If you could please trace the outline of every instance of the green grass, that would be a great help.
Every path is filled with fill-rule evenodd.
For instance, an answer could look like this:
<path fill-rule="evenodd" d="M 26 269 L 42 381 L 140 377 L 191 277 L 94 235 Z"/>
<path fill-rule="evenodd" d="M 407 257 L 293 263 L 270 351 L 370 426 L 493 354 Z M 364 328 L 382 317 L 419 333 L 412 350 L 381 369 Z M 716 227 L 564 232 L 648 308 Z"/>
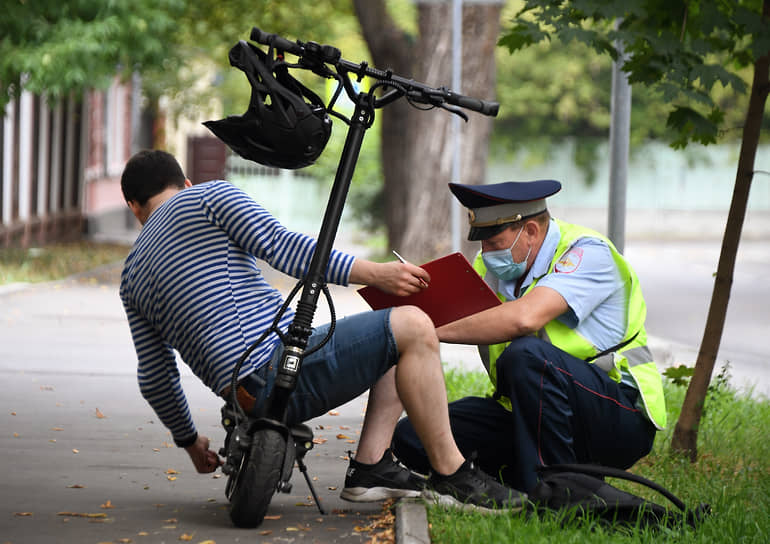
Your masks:
<path fill-rule="evenodd" d="M 730 388 L 724 373 L 714 381 L 707 400 L 699 432 L 698 459 L 694 464 L 670 451 L 671 437 L 685 393 L 685 387 L 666 383 L 669 423 L 667 430 L 659 432 L 652 452 L 629 470 L 665 486 L 692 508 L 701 503 L 709 503 L 713 513 L 697 530 L 685 529 L 675 531 L 667 529 L 654 530 L 638 528 L 613 532 L 588 520 L 563 520 L 558 515 L 543 519 L 528 518 L 521 514 L 486 515 L 475 513 L 463 513 L 434 506 L 428 508 L 432 544 L 519 542 L 552 544 L 556 538 L 559 544 L 593 542 L 668 542 L 705 543 L 724 542 L 761 543 L 770 542 L 770 442 L 766 434 L 770 428 L 770 400 L 738 394 Z M 481 372 L 448 371 L 447 385 L 453 398 L 463 396 L 462 383 L 469 384 L 467 394 L 483 394 L 481 378 L 487 379 Z M 669 507 L 667 499 L 653 491 L 630 483 L 614 480 L 611 484 Z"/>
<path fill-rule="evenodd" d="M 122 261 L 127 256 L 129 249 L 127 245 L 86 242 L 74 242 L 49 245 L 37 248 L 21 249 L 16 248 L 0 249 L 0 285 L 20 282 L 34 283 L 61 279 L 88 271 L 106 264 Z"/>

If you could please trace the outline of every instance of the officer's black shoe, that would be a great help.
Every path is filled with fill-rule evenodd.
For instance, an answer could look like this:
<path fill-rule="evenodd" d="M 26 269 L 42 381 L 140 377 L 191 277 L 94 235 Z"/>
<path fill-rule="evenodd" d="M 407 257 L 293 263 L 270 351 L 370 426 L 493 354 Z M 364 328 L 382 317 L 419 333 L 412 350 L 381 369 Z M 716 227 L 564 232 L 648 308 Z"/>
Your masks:
<path fill-rule="evenodd" d="M 441 505 L 467 510 L 476 510 L 492 512 L 507 512 L 513 510 L 520 510 L 526 500 L 526 494 L 505 486 L 481 470 L 470 460 L 466 460 L 454 474 L 446 476 L 434 473 L 429 478 L 423 495 L 426 500 Z"/>
<path fill-rule="evenodd" d="M 414 497 L 420 496 L 426 482 L 425 478 L 411 471 L 396 461 L 390 449 L 388 448 L 380 461 L 375 464 L 367 464 L 361 463 L 351 458 L 349 467 L 346 473 L 345 486 L 340 495 L 342 499 L 353 502 L 370 502 L 383 500 L 391 498 Z"/>

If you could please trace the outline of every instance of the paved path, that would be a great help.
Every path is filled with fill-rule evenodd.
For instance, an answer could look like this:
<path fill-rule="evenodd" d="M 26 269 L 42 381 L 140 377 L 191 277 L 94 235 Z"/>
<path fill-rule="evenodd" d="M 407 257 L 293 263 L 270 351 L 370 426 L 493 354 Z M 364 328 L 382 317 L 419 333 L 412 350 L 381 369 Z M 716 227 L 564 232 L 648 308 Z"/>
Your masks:
<path fill-rule="evenodd" d="M 151 543 L 210 540 L 220 544 L 235 542 L 365 542 L 373 533 L 366 529 L 384 512 L 380 503 L 357 505 L 338 499 L 347 465 L 347 450 L 355 450 L 366 401 L 365 395 L 310 423 L 319 442 L 305 460 L 328 516 L 321 516 L 311 500 L 306 483 L 298 472 L 292 479 L 293 493 L 275 495 L 264 523 L 256 530 L 235 529 L 230 523 L 224 491 L 225 477 L 196 474 L 185 452 L 173 446 L 170 437 L 139 393 L 135 373 L 135 356 L 115 284 L 108 278 L 38 285 L 0 295 L 0 374 L 4 391 L 0 398 L 0 453 L 7 462 L 0 497 L 0 543 L 26 544 L 68 542 L 88 543 L 115 542 Z M 199 430 L 220 447 L 225 437 L 218 418 L 222 402 L 183 367 L 183 381 Z"/>

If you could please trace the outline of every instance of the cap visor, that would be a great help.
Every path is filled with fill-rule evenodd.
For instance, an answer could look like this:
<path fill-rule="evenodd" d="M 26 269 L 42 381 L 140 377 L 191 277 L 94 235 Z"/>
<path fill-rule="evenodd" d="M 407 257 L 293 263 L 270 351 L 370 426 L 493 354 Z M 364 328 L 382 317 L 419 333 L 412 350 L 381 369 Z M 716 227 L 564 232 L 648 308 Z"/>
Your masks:
<path fill-rule="evenodd" d="M 468 241 L 481 241 L 492 237 L 506 229 L 511 223 L 505 223 L 505 224 L 486 227 L 470 227 L 468 235 Z"/>

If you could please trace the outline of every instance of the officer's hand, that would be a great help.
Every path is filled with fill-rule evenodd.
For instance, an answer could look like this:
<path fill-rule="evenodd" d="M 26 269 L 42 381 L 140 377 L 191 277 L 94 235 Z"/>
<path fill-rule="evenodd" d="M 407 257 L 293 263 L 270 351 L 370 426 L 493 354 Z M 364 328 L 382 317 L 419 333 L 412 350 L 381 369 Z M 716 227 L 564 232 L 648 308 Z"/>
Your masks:
<path fill-rule="evenodd" d="M 191 459 L 198 473 L 210 473 L 216 470 L 222 463 L 218 455 L 214 451 L 209 449 L 210 440 L 207 437 L 199 435 L 195 443 L 185 448 Z"/>

